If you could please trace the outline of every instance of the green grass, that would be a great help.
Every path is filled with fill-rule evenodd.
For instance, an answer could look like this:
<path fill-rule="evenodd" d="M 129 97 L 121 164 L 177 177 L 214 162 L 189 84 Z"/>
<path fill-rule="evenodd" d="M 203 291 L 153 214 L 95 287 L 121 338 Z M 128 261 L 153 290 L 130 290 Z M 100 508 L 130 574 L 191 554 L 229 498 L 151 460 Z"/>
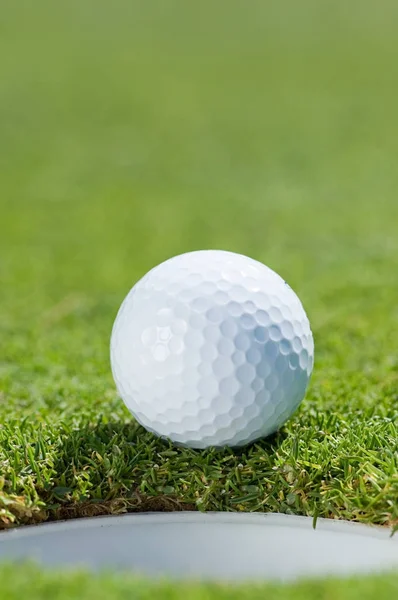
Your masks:
<path fill-rule="evenodd" d="M 398 121 L 396 117 L 398 41 L 396 34 L 397 4 L 391 0 L 354 2 L 269 1 L 210 3 L 99 1 L 56 3 L 42 1 L 4 4 L 0 27 L 0 122 L 0 528 L 62 517 L 116 513 L 128 510 L 178 510 L 272 511 L 347 519 L 394 527 L 398 522 L 398 314 L 397 291 L 398 251 Z M 309 392 L 299 411 L 276 436 L 240 451 L 189 451 L 166 446 L 134 423 L 116 393 L 109 369 L 109 336 L 116 312 L 127 291 L 149 268 L 176 253 L 210 246 L 249 254 L 279 271 L 299 294 L 310 317 L 316 342 L 316 365 Z"/>
<path fill-rule="evenodd" d="M 392 574 L 362 578 L 343 579 L 311 580 L 284 585 L 268 584 L 258 584 L 233 586 L 198 583 L 181 583 L 177 585 L 171 581 L 150 582 L 127 575 L 105 573 L 94 576 L 84 572 L 59 572 L 43 571 L 34 566 L 26 565 L 19 569 L 19 576 L 15 579 L 15 565 L 0 565 L 0 575 L 4 597 L 8 600 L 19 600 L 24 597 L 28 597 L 32 600 L 68 600 L 72 599 L 121 600 L 130 597 L 139 600 L 150 600 L 154 598 L 161 598 L 165 600 L 254 600 L 337 600 L 362 600 L 387 599 L 396 597 L 398 590 L 398 575 Z"/>

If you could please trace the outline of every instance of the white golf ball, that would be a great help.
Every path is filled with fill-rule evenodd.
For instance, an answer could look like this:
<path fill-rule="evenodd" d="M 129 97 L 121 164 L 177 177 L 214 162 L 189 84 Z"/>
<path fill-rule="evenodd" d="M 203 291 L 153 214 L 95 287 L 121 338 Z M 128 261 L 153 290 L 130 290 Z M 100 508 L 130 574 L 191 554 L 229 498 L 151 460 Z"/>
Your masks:
<path fill-rule="evenodd" d="M 171 258 L 151 270 L 133 287 L 121 306 L 113 328 L 111 342 L 111 365 L 118 392 L 133 415 L 147 430 L 181 445 L 196 448 L 244 445 L 275 432 L 291 415 L 303 399 L 313 367 L 314 344 L 309 322 L 300 300 L 282 278 L 263 264 L 245 256 L 225 251 L 206 250 L 187 253 Z"/>

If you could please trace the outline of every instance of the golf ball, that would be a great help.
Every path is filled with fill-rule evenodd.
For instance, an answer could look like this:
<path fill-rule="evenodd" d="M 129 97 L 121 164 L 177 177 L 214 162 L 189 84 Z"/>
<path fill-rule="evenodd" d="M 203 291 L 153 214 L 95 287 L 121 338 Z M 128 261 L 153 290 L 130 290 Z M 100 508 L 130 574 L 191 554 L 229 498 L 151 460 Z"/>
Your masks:
<path fill-rule="evenodd" d="M 290 417 L 303 399 L 313 367 L 314 345 L 309 322 L 299 298 L 281 277 L 262 263 L 242 255 L 220 250 L 205 250 L 187 253 L 169 259 L 149 271 L 131 290 L 123 302 L 114 324 L 111 340 L 111 365 L 118 392 L 133 415 L 146 429 L 177 444 L 193 448 L 241 446 L 273 433 Z"/>

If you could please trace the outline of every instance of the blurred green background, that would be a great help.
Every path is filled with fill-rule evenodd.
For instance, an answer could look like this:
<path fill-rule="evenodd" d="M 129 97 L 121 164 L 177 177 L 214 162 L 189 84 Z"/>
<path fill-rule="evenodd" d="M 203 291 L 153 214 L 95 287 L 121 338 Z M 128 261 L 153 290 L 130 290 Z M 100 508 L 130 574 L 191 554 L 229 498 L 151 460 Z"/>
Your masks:
<path fill-rule="evenodd" d="M 63 440 L 101 415 L 113 422 L 130 419 L 116 395 L 109 368 L 108 349 L 112 323 L 126 291 L 151 267 L 174 254 L 200 248 L 222 248 L 254 256 L 280 273 L 299 294 L 311 319 L 316 341 L 316 365 L 309 396 L 292 426 L 301 438 L 317 440 L 322 415 L 334 415 L 324 438 L 324 457 L 308 476 L 317 503 L 326 477 L 331 498 L 322 515 L 341 510 L 360 519 L 392 523 L 398 486 L 396 444 L 390 425 L 397 419 L 398 255 L 398 106 L 398 3 L 392 0 L 334 1 L 255 0 L 203 2 L 100 0 L 58 2 L 24 0 L 2 2 L 0 29 L 0 420 L 22 436 L 6 433 L 2 463 L 4 493 L 33 494 L 33 489 L 47 501 L 54 486 L 77 486 L 72 472 L 65 484 L 64 470 L 71 448 Z M 47 450 L 56 446 L 65 463 L 56 468 L 48 457 L 28 468 L 23 444 L 38 448 L 38 423 L 54 426 L 44 437 Z M 79 487 L 80 497 L 95 497 L 102 484 L 110 498 L 106 469 L 91 491 Z M 294 465 L 298 451 L 305 465 L 307 442 L 292 453 L 289 438 L 285 450 Z M 312 512 L 299 492 L 295 511 Z M 83 471 L 92 450 L 90 443 L 79 457 Z M 270 465 L 285 463 L 282 456 L 269 455 Z M 172 463 L 167 477 L 179 479 Z M 51 474 L 43 485 L 41 468 Z M 350 448 L 345 447 L 348 429 L 352 435 Z M 12 468 L 11 454 L 21 453 Z M 363 475 L 362 497 L 357 478 Z M 98 477 L 95 463 L 90 476 Z"/>
<path fill-rule="evenodd" d="M 398 46 L 396 31 L 398 5 L 394 2 L 292 1 L 206 2 L 146 1 L 28 2 L 2 4 L 0 105 L 1 131 L 1 254 L 2 327 L 20 327 L 69 294 L 78 294 L 82 310 L 100 309 L 107 302 L 115 303 L 147 268 L 176 253 L 197 248 L 225 248 L 253 255 L 286 276 L 301 295 L 317 328 L 334 319 L 350 303 L 354 321 L 368 310 L 371 302 L 382 303 L 386 287 L 396 282 L 398 203 L 397 136 Z M 396 324 L 397 306 L 389 303 L 389 316 Z M 325 340 L 320 336 L 317 343 L 322 350 Z"/>

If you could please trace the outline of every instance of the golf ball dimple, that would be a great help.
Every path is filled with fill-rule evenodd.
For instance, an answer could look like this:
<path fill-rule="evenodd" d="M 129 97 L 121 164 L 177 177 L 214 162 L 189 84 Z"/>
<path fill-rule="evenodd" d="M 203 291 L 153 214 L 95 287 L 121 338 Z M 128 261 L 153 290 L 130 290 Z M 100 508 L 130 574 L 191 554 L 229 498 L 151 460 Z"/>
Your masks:
<path fill-rule="evenodd" d="M 181 445 L 198 448 L 244 445 L 275 432 L 296 409 L 304 396 L 313 369 L 314 347 L 309 321 L 298 297 L 280 276 L 263 264 L 245 256 L 226 251 L 205 250 L 183 254 L 167 260 L 151 270 L 133 287 L 122 304 L 114 324 L 111 340 L 111 365 L 118 392 L 133 415 L 147 430 Z"/>

